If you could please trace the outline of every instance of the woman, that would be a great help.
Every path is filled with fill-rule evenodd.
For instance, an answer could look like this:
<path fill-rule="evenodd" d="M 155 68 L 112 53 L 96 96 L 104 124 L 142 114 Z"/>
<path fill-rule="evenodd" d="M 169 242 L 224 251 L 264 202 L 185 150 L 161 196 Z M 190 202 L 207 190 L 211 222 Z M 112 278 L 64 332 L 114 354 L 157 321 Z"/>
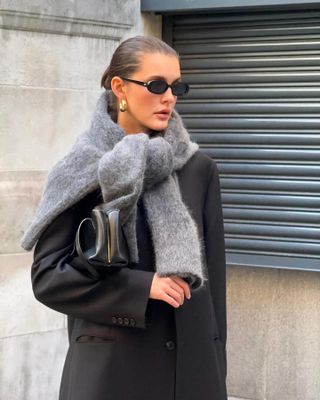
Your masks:
<path fill-rule="evenodd" d="M 60 391 L 60 400 L 202 400 L 223 400 L 227 398 L 225 385 L 226 367 L 225 345 L 226 341 L 225 262 L 223 228 L 218 173 L 214 162 L 200 151 L 190 138 L 174 108 L 178 97 L 188 92 L 188 86 L 181 81 L 179 59 L 175 51 L 159 39 L 146 37 L 134 37 L 123 42 L 114 53 L 109 67 L 102 77 L 102 84 L 106 89 L 98 101 L 90 129 L 78 137 L 72 149 L 51 169 L 36 216 L 20 243 L 29 251 L 36 242 L 32 272 L 32 281 L 35 297 L 49 307 L 67 315 L 70 346 L 65 362 Z M 130 265 L 115 273 L 97 271 L 90 263 L 80 260 L 74 248 L 74 239 L 79 222 L 89 215 L 93 207 L 101 202 L 120 208 L 122 225 L 128 242 L 130 257 Z"/>

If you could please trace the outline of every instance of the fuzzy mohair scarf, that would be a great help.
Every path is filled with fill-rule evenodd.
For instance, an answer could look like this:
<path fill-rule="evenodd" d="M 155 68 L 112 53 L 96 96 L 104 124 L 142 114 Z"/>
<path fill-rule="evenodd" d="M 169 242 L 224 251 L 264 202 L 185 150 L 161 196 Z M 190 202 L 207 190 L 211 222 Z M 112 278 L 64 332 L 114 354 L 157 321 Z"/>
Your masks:
<path fill-rule="evenodd" d="M 131 262 L 139 262 L 136 234 L 136 223 L 137 203 L 141 195 L 146 212 L 155 251 L 155 267 L 159 276 L 177 275 L 185 279 L 193 290 L 200 288 L 206 279 L 203 266 L 203 252 L 196 225 L 181 197 L 176 171 L 182 168 L 198 149 L 198 145 L 192 142 L 177 112 L 173 112 L 167 128 L 162 135 L 151 138 L 147 133 L 130 134 L 126 135 L 122 128 L 112 120 L 108 112 L 108 106 L 111 102 L 111 91 L 105 91 L 99 98 L 89 130 L 79 135 L 71 149 L 49 172 L 39 205 L 34 218 L 21 240 L 21 245 L 25 250 L 30 250 L 50 223 L 62 212 L 73 205 L 100 186 L 103 198 L 107 208 L 115 207 L 120 209 L 121 220 L 128 244 Z"/>

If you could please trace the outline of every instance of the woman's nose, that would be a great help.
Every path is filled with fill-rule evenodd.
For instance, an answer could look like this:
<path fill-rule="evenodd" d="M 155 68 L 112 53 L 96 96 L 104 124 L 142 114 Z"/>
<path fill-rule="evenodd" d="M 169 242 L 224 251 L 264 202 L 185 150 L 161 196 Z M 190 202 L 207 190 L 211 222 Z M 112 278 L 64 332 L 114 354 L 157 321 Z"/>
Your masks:
<path fill-rule="evenodd" d="M 167 102 L 172 103 L 176 102 L 176 96 L 173 95 L 172 90 L 170 87 L 163 93 L 161 100 L 163 102 Z"/>

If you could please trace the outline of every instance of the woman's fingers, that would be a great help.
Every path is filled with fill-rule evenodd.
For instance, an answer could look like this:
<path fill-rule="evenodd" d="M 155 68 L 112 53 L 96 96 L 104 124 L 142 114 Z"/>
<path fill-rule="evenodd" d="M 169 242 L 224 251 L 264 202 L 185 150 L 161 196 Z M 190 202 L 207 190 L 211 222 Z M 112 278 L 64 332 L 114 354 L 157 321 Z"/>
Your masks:
<path fill-rule="evenodd" d="M 173 287 L 169 286 L 166 290 L 165 293 L 171 297 L 181 305 L 183 304 L 184 300 L 184 294 L 183 290 L 179 287 Z M 176 286 L 178 286 L 177 284 Z"/>
<path fill-rule="evenodd" d="M 180 305 L 180 303 L 178 302 L 172 297 L 165 293 L 163 293 L 163 297 L 164 298 L 160 299 L 166 302 L 170 305 L 176 308 L 178 308 Z"/>
<path fill-rule="evenodd" d="M 177 276 L 172 276 L 171 278 L 182 288 L 184 292 L 184 296 L 188 299 L 192 298 L 191 297 L 190 287 L 189 286 L 187 282 L 181 278 Z"/>
<path fill-rule="evenodd" d="M 184 297 L 190 298 L 190 289 L 188 284 L 182 279 L 176 276 L 168 277 L 161 277 L 155 272 L 152 283 L 149 297 L 155 299 L 162 300 L 173 306 L 177 308 L 184 303 Z"/>

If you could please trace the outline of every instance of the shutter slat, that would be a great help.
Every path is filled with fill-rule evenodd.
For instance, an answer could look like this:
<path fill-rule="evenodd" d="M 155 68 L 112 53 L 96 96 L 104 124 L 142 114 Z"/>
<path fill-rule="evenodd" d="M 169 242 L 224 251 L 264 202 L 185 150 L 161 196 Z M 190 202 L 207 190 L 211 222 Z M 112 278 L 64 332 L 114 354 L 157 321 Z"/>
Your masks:
<path fill-rule="evenodd" d="M 297 147 L 299 144 L 305 146 L 314 146 L 319 148 L 319 136 L 316 134 L 308 134 L 304 133 L 298 134 L 271 133 L 267 132 L 263 133 L 259 132 L 255 133 L 231 132 L 219 133 L 214 132 L 200 133 L 194 133 L 190 130 L 191 138 L 201 144 L 210 144 L 214 145 L 225 144 L 229 145 L 232 144 L 237 145 L 237 144 L 260 145 L 270 146 L 279 145 L 293 146 Z"/>
<path fill-rule="evenodd" d="M 320 13 L 319 11 L 309 11 L 302 16 L 300 11 L 281 12 L 277 11 L 273 12 L 264 12 L 266 13 L 257 12 L 238 14 L 229 13 L 225 14 L 212 14 L 210 15 L 206 14 L 175 16 L 174 21 L 174 28 L 181 26 L 198 27 L 199 29 L 202 25 L 209 24 L 215 26 L 219 26 L 227 30 L 234 27 L 234 25 L 241 26 L 250 24 L 250 26 L 256 26 L 260 27 L 265 25 L 270 26 L 279 25 L 283 27 L 288 26 L 295 27 L 298 25 L 308 23 L 319 23 Z"/>
<path fill-rule="evenodd" d="M 314 34 L 320 31 L 320 24 L 312 23 L 299 27 L 294 27 L 284 30 L 283 26 L 265 27 L 256 27 L 251 28 L 244 26 L 240 29 L 231 29 L 227 31 L 218 27 L 215 28 L 212 24 L 205 25 L 200 29 L 187 29 L 183 27 L 175 30 L 175 38 L 177 43 L 185 42 L 187 40 L 191 40 L 194 42 L 198 40 L 206 40 L 211 39 L 216 41 L 222 38 L 224 39 L 243 40 L 243 38 L 254 40 L 279 40 L 280 37 L 282 40 L 286 37 L 291 39 L 296 38 L 296 39 L 306 38 L 308 34 L 310 38 L 315 38 L 319 35 Z"/>
<path fill-rule="evenodd" d="M 241 209 L 228 207 L 224 207 L 224 216 L 226 220 L 249 221 L 253 221 L 270 222 L 278 224 L 304 225 L 320 228 L 320 215 L 319 211 L 315 212 L 305 211 L 307 212 L 276 210 L 250 209 Z"/>
<path fill-rule="evenodd" d="M 244 177 L 249 176 L 258 176 L 263 175 L 263 177 L 287 176 L 299 178 L 309 178 L 313 177 L 316 179 L 320 179 L 320 165 L 311 165 L 313 166 L 304 165 L 268 164 L 261 164 L 229 163 L 219 163 L 220 176 L 240 176 Z"/>
<path fill-rule="evenodd" d="M 319 132 L 320 130 L 320 118 L 296 118 L 293 116 L 290 118 L 258 117 L 252 118 L 244 116 L 241 118 L 226 116 L 223 118 L 215 115 L 203 117 L 185 115 L 184 118 L 186 125 L 189 129 L 215 129 L 219 128 L 234 129 L 245 129 L 243 128 L 252 129 L 295 129 L 308 130 L 313 129 Z"/>
<path fill-rule="evenodd" d="M 285 103 L 271 103 L 273 104 L 254 102 L 256 103 L 239 103 L 235 102 L 231 103 L 220 103 L 200 102 L 198 103 L 180 103 L 178 109 L 181 114 L 188 114 L 188 116 L 194 114 L 198 115 L 213 114 L 267 114 L 275 115 L 276 114 L 287 114 L 289 118 L 293 113 L 296 117 L 298 114 L 302 115 L 311 114 L 310 117 L 319 117 L 320 113 L 320 103 Z M 320 126 L 320 119 L 319 124 Z"/>
<path fill-rule="evenodd" d="M 315 242 L 320 243 L 319 230 L 316 228 L 312 228 L 285 226 L 264 225 L 254 224 L 234 223 L 230 223 L 226 222 L 224 227 L 226 236 L 231 237 L 234 235 L 240 235 L 247 238 L 249 237 L 253 238 L 258 237 L 271 237 L 280 241 L 289 240 L 299 240 L 302 242 L 307 242 L 311 241 Z"/>
<path fill-rule="evenodd" d="M 215 86 L 206 87 L 196 87 L 191 81 L 191 89 L 185 101 L 191 102 L 192 101 L 198 101 L 210 99 L 210 100 L 235 99 L 239 102 L 248 100 L 249 99 L 253 102 L 257 101 L 260 99 L 268 99 L 268 101 L 279 101 L 279 98 L 285 101 L 291 99 L 295 101 L 308 101 L 308 99 L 319 100 L 320 96 L 320 87 L 288 87 L 284 88 L 274 87 L 250 87 L 245 87 L 241 88 L 237 87 L 228 87 L 225 85 L 222 89 L 221 84 Z M 178 108 L 181 106 L 178 103 Z"/>
<path fill-rule="evenodd" d="M 261 149 L 257 147 L 252 149 L 244 148 L 224 148 L 206 149 L 206 153 L 218 161 L 221 160 L 241 160 L 239 159 L 245 160 L 262 161 L 267 162 L 269 161 L 290 162 L 294 163 L 299 162 L 320 163 L 320 150 L 310 150 L 298 149 L 294 150 L 290 149 Z"/>
<path fill-rule="evenodd" d="M 276 68 L 284 68 L 288 69 L 293 67 L 297 69 L 304 67 L 310 68 L 310 69 L 319 67 L 320 59 L 320 55 L 306 55 L 298 57 L 296 56 L 286 57 L 282 56 L 276 57 L 239 57 L 232 58 L 202 57 L 193 58 L 186 56 L 181 58 L 181 66 L 184 70 L 186 72 L 191 69 L 196 70 L 200 69 L 223 70 L 237 69 L 242 68 L 261 69 L 265 70 L 269 68 L 275 69 Z"/>
<path fill-rule="evenodd" d="M 220 178 L 221 186 L 226 189 L 240 188 L 240 190 L 254 190 L 267 191 L 282 192 L 307 193 L 320 193 L 320 181 L 311 181 L 303 180 L 299 181 L 294 179 L 290 180 L 277 179 L 254 179 L 238 178 L 240 179 L 232 178 Z"/>
<path fill-rule="evenodd" d="M 248 193 L 244 191 L 240 193 L 231 193 L 226 190 L 222 190 L 222 199 L 225 206 L 252 207 L 250 208 L 261 207 L 265 209 L 288 209 L 305 210 L 307 211 L 313 209 L 318 212 L 319 210 L 320 196 L 316 196 L 290 195 L 271 194 L 265 193 L 261 194 L 253 193 Z M 319 232 L 318 235 L 320 238 Z"/>
<path fill-rule="evenodd" d="M 236 253 L 240 250 L 247 252 L 249 251 L 262 254 L 274 254 L 279 253 L 283 255 L 298 255 L 304 258 L 305 254 L 305 251 L 307 251 L 310 257 L 315 257 L 320 259 L 320 244 L 307 243 L 287 242 L 272 241 L 264 240 L 242 239 L 238 239 L 226 238 L 226 244 L 232 248 Z"/>
<path fill-rule="evenodd" d="M 289 51 L 302 51 L 310 50 L 319 52 L 320 40 L 315 39 L 308 41 L 299 40 L 271 42 L 247 42 L 235 43 L 231 40 L 230 43 L 191 43 L 186 47 L 187 42 L 178 42 L 175 47 L 178 53 L 191 54 L 214 54 L 237 53 L 258 52 L 262 52 Z"/>
<path fill-rule="evenodd" d="M 261 84 L 266 83 L 270 83 L 277 84 L 277 82 L 287 83 L 304 82 L 311 82 L 320 85 L 320 72 L 319 71 L 307 71 L 295 72 L 289 71 L 281 72 L 243 72 L 223 73 L 215 72 L 209 73 L 206 71 L 195 73 L 189 71 L 184 73 L 184 80 L 188 83 L 198 84 L 231 83 L 257 83 Z M 320 41 L 319 46 L 320 48 Z"/>

